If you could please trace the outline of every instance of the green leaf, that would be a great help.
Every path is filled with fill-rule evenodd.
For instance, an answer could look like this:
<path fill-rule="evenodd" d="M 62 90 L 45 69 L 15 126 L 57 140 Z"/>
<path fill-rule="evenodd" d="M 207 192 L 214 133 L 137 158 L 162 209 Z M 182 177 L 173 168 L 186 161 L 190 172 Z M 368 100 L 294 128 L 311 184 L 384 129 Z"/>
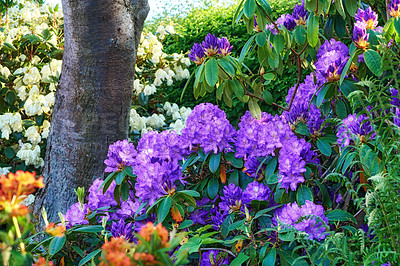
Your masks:
<path fill-rule="evenodd" d="M 200 193 L 194 190 L 183 190 L 176 193 L 180 193 L 188 195 L 194 197 L 200 197 Z"/>
<path fill-rule="evenodd" d="M 346 16 L 343 5 L 343 4 L 341 0 L 339 1 L 335 1 L 335 4 L 334 2 L 337 12 L 338 10 L 338 12 L 343 18 L 344 20 L 346 17 Z"/>
<path fill-rule="evenodd" d="M 239 266 L 241 265 L 249 259 L 250 257 L 248 256 L 243 253 L 239 253 L 239 254 L 230 264 L 230 266 Z"/>
<path fill-rule="evenodd" d="M 4 46 L 9 50 L 13 51 L 17 51 L 17 50 L 13 44 L 8 43 L 4 43 Z"/>
<path fill-rule="evenodd" d="M 260 47 L 264 46 L 267 40 L 267 36 L 265 31 L 262 32 L 257 34 L 256 37 L 256 42 Z"/>
<path fill-rule="evenodd" d="M 300 206 L 304 205 L 307 199 L 308 200 L 313 202 L 313 194 L 311 190 L 311 189 L 304 185 L 303 185 L 299 187 L 296 193 L 296 200 L 299 205 Z"/>
<path fill-rule="evenodd" d="M 300 122 L 296 125 L 295 132 L 296 133 L 297 133 L 301 135 L 308 136 L 310 136 L 310 132 L 308 127 L 305 123 L 301 122 Z"/>
<path fill-rule="evenodd" d="M 297 44 L 301 46 L 305 44 L 307 32 L 305 30 L 302 26 L 297 26 L 295 29 L 294 33 L 294 37 Z"/>
<path fill-rule="evenodd" d="M 348 98 L 349 95 L 353 92 L 359 90 L 358 88 L 352 81 L 348 80 L 344 80 L 342 84 L 339 87 L 345 97 Z"/>
<path fill-rule="evenodd" d="M 394 20 L 393 23 L 394 27 L 397 32 L 397 33 L 400 37 L 400 17 L 396 17 L 392 20 Z"/>
<path fill-rule="evenodd" d="M 243 166 L 244 164 L 242 159 L 241 158 L 237 158 L 235 157 L 235 153 L 231 152 L 226 154 L 225 155 L 225 159 L 231 162 L 234 167 L 237 168 L 243 168 Z"/>
<path fill-rule="evenodd" d="M 273 157 L 267 162 L 265 172 L 265 178 L 267 178 L 269 180 L 270 177 L 273 176 L 278 162 L 278 158 L 277 157 Z"/>
<path fill-rule="evenodd" d="M 319 31 L 319 22 L 318 17 L 313 14 L 312 12 L 308 19 L 307 24 L 307 38 L 309 43 L 311 47 L 315 47 L 318 43 Z"/>
<path fill-rule="evenodd" d="M 326 212 L 325 215 L 329 222 L 343 222 L 350 221 L 354 223 L 357 223 L 357 221 L 354 217 L 354 216 L 347 212 L 342 210 L 336 209 L 338 210 L 334 210 Z"/>
<path fill-rule="evenodd" d="M 249 110 L 252 115 L 255 119 L 260 120 L 261 118 L 261 110 L 257 102 L 258 101 L 253 98 L 251 98 L 248 103 L 249 107 Z"/>
<path fill-rule="evenodd" d="M 332 152 L 331 146 L 330 145 L 326 140 L 322 139 L 318 139 L 317 142 L 317 146 L 318 148 L 321 152 L 323 154 L 326 156 L 330 156 Z"/>
<path fill-rule="evenodd" d="M 244 96 L 244 89 L 238 80 L 234 79 L 235 80 L 229 80 L 230 87 L 231 87 L 233 91 L 239 99 L 242 99 Z"/>
<path fill-rule="evenodd" d="M 211 154 L 209 164 L 209 168 L 212 173 L 216 173 L 220 165 L 221 157 L 221 153 L 213 154 L 215 153 Z"/>
<path fill-rule="evenodd" d="M 215 58 L 211 58 L 205 65 L 205 75 L 206 81 L 209 86 L 214 87 L 216 84 L 218 80 L 218 64 Z"/>
<path fill-rule="evenodd" d="M 262 263 L 262 266 L 271 266 L 275 265 L 276 258 L 277 252 L 276 253 L 276 248 L 273 248 L 269 250 L 267 254 Z"/>
<path fill-rule="evenodd" d="M 52 241 L 50 242 L 49 247 L 49 252 L 50 256 L 52 256 L 59 252 L 63 247 L 66 241 L 66 237 L 65 235 L 61 237 L 54 237 Z"/>
<path fill-rule="evenodd" d="M 133 173 L 133 168 L 131 166 L 127 166 L 123 168 L 125 169 L 124 170 L 125 174 L 129 176 L 130 177 L 134 177 L 135 175 Z"/>
<path fill-rule="evenodd" d="M 261 7 L 268 15 L 272 13 L 272 10 L 267 0 L 257 0 L 257 1 L 261 6 Z"/>
<path fill-rule="evenodd" d="M 186 220 L 182 222 L 178 227 L 178 229 L 184 229 L 189 227 L 193 225 L 194 222 L 191 220 Z"/>
<path fill-rule="evenodd" d="M 240 55 L 239 59 L 239 63 L 240 65 L 242 64 L 245 57 L 253 43 L 256 36 L 254 34 L 245 44 L 242 49 Z"/>
<path fill-rule="evenodd" d="M 129 185 L 127 182 L 124 182 L 121 187 L 121 198 L 123 201 L 127 201 L 129 198 L 129 194 L 130 190 Z"/>
<path fill-rule="evenodd" d="M 157 219 L 158 223 L 162 223 L 165 219 L 169 213 L 171 208 L 172 202 L 171 198 L 168 196 L 162 200 L 158 206 L 157 211 Z"/>
<path fill-rule="evenodd" d="M 279 34 L 275 36 L 273 41 L 273 45 L 278 54 L 280 54 L 283 50 L 285 47 L 285 40 L 283 35 L 281 34 Z"/>
<path fill-rule="evenodd" d="M 16 95 L 14 91 L 8 91 L 6 95 L 6 100 L 9 105 L 13 105 L 15 103 L 16 99 Z"/>
<path fill-rule="evenodd" d="M 88 262 L 93 258 L 100 254 L 103 251 L 100 249 L 94 251 L 89 254 L 79 262 L 78 266 L 82 266 Z"/>
<path fill-rule="evenodd" d="M 265 89 L 262 94 L 264 100 L 267 104 L 271 105 L 273 102 L 273 97 L 271 93 L 270 93 L 268 89 Z"/>
<path fill-rule="evenodd" d="M 222 58 L 218 60 L 218 62 L 219 66 L 227 73 L 231 76 L 233 77 L 235 74 L 235 69 L 233 65 L 232 65 L 230 61 L 224 58 Z"/>
<path fill-rule="evenodd" d="M 94 233 L 97 233 L 102 231 L 105 229 L 100 225 L 89 225 L 91 226 L 86 226 L 80 227 L 72 230 L 70 231 L 77 232 Z"/>
<path fill-rule="evenodd" d="M 13 148 L 9 147 L 8 147 L 4 150 L 4 154 L 8 159 L 12 159 L 14 158 L 16 154 Z"/>
<path fill-rule="evenodd" d="M 379 77 L 380 76 L 383 74 L 383 64 L 382 59 L 378 52 L 374 51 L 376 50 L 369 49 L 364 52 L 364 59 L 366 64 L 373 74 Z"/>
<path fill-rule="evenodd" d="M 358 3 L 357 5 L 358 0 L 345 0 L 345 5 L 347 12 L 350 14 L 351 18 L 352 16 L 353 18 L 356 13 L 358 8 Z"/>
<path fill-rule="evenodd" d="M 211 177 L 207 185 L 207 190 L 208 196 L 210 199 L 214 199 L 218 193 L 219 187 L 219 180 L 217 178 Z"/>
<path fill-rule="evenodd" d="M 234 185 L 239 186 L 239 174 L 238 170 L 234 170 L 231 174 L 228 181 L 229 184 L 236 184 Z"/>
<path fill-rule="evenodd" d="M 329 208 L 332 206 L 332 202 L 329 196 L 328 192 L 326 188 L 322 183 L 317 180 L 315 180 L 315 181 L 319 188 L 322 194 L 322 201 L 323 205 Z"/>
<path fill-rule="evenodd" d="M 234 223 L 233 222 L 233 219 L 234 213 L 232 213 L 228 215 L 225 219 L 221 226 L 221 233 L 224 238 L 226 238 L 228 236 L 229 232 L 229 228 L 230 224 Z"/>
<path fill-rule="evenodd" d="M 348 71 L 348 70 L 350 67 L 353 60 L 356 55 L 356 51 L 354 51 L 351 55 L 342 71 L 341 76 L 339 81 L 339 85 L 341 85 L 342 84 L 345 77 Z"/>
<path fill-rule="evenodd" d="M 122 184 L 122 180 L 123 181 L 125 177 L 125 173 L 126 172 L 123 171 L 119 172 L 116 174 L 115 181 L 117 185 L 118 185 Z"/>
<path fill-rule="evenodd" d="M 254 0 L 246 0 L 243 11 L 244 11 L 244 15 L 249 19 L 253 19 L 253 15 L 254 15 L 256 7 L 256 1 Z"/>
<path fill-rule="evenodd" d="M 330 84 L 328 84 L 324 86 L 318 93 L 316 100 L 316 105 L 318 108 L 322 106 L 321 105 L 323 101 L 325 98 L 325 96 L 328 91 L 331 85 L 332 86 L 331 84 Z"/>
<path fill-rule="evenodd" d="M 345 119 L 348 115 L 346 106 L 343 100 L 344 99 L 338 99 L 336 108 L 336 112 L 337 114 L 340 119 Z"/>

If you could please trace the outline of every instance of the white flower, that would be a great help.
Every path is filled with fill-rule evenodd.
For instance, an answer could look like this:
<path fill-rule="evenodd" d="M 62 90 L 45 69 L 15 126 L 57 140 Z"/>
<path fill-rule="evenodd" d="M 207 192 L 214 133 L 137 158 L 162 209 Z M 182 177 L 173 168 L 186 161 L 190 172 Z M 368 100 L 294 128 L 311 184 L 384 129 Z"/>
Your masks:
<path fill-rule="evenodd" d="M 10 123 L 9 121 L 10 127 L 11 127 L 13 131 L 17 132 L 21 132 L 23 128 L 22 127 L 22 119 L 20 113 L 19 114 L 18 112 L 14 114 L 12 118 L 10 118 Z"/>
<path fill-rule="evenodd" d="M 38 131 L 38 128 L 36 126 L 32 126 L 28 128 L 25 133 L 25 137 L 27 137 L 28 141 L 30 141 L 33 145 L 37 144 L 41 142 L 41 136 Z"/>
<path fill-rule="evenodd" d="M 0 177 L 2 175 L 6 175 L 10 172 L 11 168 L 12 167 L 5 167 L 1 168 L 0 166 Z"/>
<path fill-rule="evenodd" d="M 179 120 L 178 120 L 170 125 L 175 132 L 180 135 L 182 130 L 183 129 L 184 129 L 186 125 L 185 124 L 180 118 Z"/>
<path fill-rule="evenodd" d="M 143 91 L 144 87 L 144 85 L 140 83 L 140 80 L 139 79 L 135 79 L 134 81 L 134 85 L 135 93 L 138 95 Z"/>
<path fill-rule="evenodd" d="M 9 136 L 12 132 L 12 131 L 9 125 L 11 118 L 12 120 L 13 114 L 11 113 L 5 113 L 4 115 L 0 115 L 0 126 L 1 134 L 2 132 L 1 138 L 7 139 L 8 141 L 9 137 Z"/>
<path fill-rule="evenodd" d="M 26 85 L 32 85 L 37 83 L 40 82 L 41 78 L 41 76 L 39 70 L 35 67 L 31 67 L 28 72 L 24 75 L 23 81 L 25 84 Z"/>
<path fill-rule="evenodd" d="M 40 147 L 37 145 L 33 145 L 29 143 L 24 144 L 22 141 L 18 141 L 21 148 L 17 153 L 17 157 L 24 161 L 26 165 L 34 165 L 35 168 L 41 167 L 45 164 L 43 160 L 40 156 Z"/>
<path fill-rule="evenodd" d="M 161 26 L 158 26 L 156 33 L 159 34 L 160 39 L 164 39 L 166 34 L 167 34 L 163 25 L 159 25 Z"/>
<path fill-rule="evenodd" d="M 171 25 L 169 25 L 165 27 L 165 30 L 171 34 L 175 34 L 176 33 L 174 27 Z"/>
<path fill-rule="evenodd" d="M 153 128 L 160 128 L 164 126 L 165 124 L 165 117 L 161 114 L 153 114 L 153 115 L 147 118 L 146 125 L 147 125 Z"/>
<path fill-rule="evenodd" d="M 49 121 L 48 120 L 44 120 L 44 121 L 41 128 L 42 132 L 41 134 L 42 138 L 48 138 L 49 133 L 50 129 L 50 125 L 51 125 Z"/>
<path fill-rule="evenodd" d="M 24 108 L 25 109 L 25 113 L 29 116 L 41 115 L 42 114 L 42 110 L 40 101 L 32 101 L 32 99 L 30 98 L 28 98 L 25 103 Z"/>
<path fill-rule="evenodd" d="M 41 71 L 42 78 L 42 82 L 48 83 L 46 82 L 51 82 L 50 78 L 51 72 L 50 66 L 49 65 L 45 65 L 45 67 L 44 65 Z"/>
<path fill-rule="evenodd" d="M 138 114 L 137 113 L 135 109 L 131 109 L 130 116 L 130 125 L 131 129 L 136 131 L 140 131 L 146 128 L 146 118 L 144 117 L 142 117 Z"/>
<path fill-rule="evenodd" d="M 148 85 L 146 85 L 143 92 L 144 92 L 145 95 L 151 95 L 155 93 L 156 91 L 156 87 L 152 84 Z"/>

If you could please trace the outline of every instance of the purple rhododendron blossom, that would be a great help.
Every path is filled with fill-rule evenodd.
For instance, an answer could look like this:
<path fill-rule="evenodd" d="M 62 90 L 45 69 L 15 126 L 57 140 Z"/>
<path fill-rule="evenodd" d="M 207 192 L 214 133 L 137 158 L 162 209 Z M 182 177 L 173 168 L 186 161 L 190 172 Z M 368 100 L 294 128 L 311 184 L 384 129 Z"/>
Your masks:
<path fill-rule="evenodd" d="M 308 234 L 310 239 L 315 239 L 320 240 L 325 239 L 325 235 L 323 234 L 326 230 L 325 224 L 328 224 L 328 220 L 325 216 L 323 207 L 321 205 L 317 205 L 307 199 L 303 206 L 298 206 L 297 203 L 292 203 L 285 205 L 275 213 L 275 218 L 277 222 L 279 221 L 280 223 L 292 226 L 296 229 L 304 232 Z"/>
<path fill-rule="evenodd" d="M 366 29 L 374 29 L 377 27 L 378 23 L 378 16 L 371 8 L 371 7 L 366 8 L 368 9 L 363 10 L 359 8 L 355 16 L 356 23 L 360 21 L 365 23 L 366 25 Z"/>
<path fill-rule="evenodd" d="M 89 223 L 87 219 L 85 219 L 85 217 L 87 213 L 87 205 L 83 203 L 83 207 L 78 201 L 77 203 L 73 204 L 70 208 L 66 213 L 64 217 L 66 222 L 66 226 L 67 228 L 71 228 L 72 226 L 80 224 L 85 225 Z"/>
<path fill-rule="evenodd" d="M 115 181 L 113 181 L 105 193 L 103 195 L 103 188 L 100 188 L 103 182 L 102 180 L 96 179 L 90 187 L 89 189 L 88 202 L 88 208 L 92 211 L 107 206 L 114 206 L 118 205 L 114 198 L 113 192 L 116 185 Z"/>
<path fill-rule="evenodd" d="M 304 4 L 300 5 L 297 4 L 294 9 L 292 16 L 294 20 L 297 25 L 306 25 L 306 23 L 308 16 L 307 12 L 304 8 Z"/>
<path fill-rule="evenodd" d="M 231 46 L 227 38 L 225 37 L 221 38 L 220 38 L 218 42 L 219 48 L 219 54 L 225 56 L 230 54 L 233 48 L 233 46 Z"/>
<path fill-rule="evenodd" d="M 336 41 L 333 39 L 329 40 L 326 40 L 324 44 L 319 48 L 317 55 L 317 62 L 315 63 L 317 80 L 323 83 L 326 81 L 330 82 L 334 81 L 339 80 L 342 73 L 344 67 L 347 62 L 349 55 L 349 50 L 347 46 L 339 41 Z"/>
<path fill-rule="evenodd" d="M 221 196 L 221 201 L 219 204 L 220 209 L 224 211 L 226 214 L 237 211 L 241 210 L 243 208 L 242 201 L 243 190 L 239 187 L 238 187 L 234 184 L 231 183 L 223 189 L 223 196 Z"/>
<path fill-rule="evenodd" d="M 200 65 L 204 62 L 205 58 L 205 52 L 204 48 L 201 44 L 197 43 L 194 43 L 194 44 L 188 55 L 189 59 L 195 63 L 195 64 Z"/>
<path fill-rule="evenodd" d="M 338 137 L 337 142 L 342 148 L 346 146 L 350 145 L 350 142 L 355 140 L 355 138 L 359 138 L 362 143 L 364 140 L 373 130 L 371 123 L 365 114 L 359 115 L 357 118 L 357 114 L 350 114 L 348 117 L 342 120 L 342 124 L 339 126 L 338 131 L 336 135 Z M 375 137 L 376 133 L 372 133 L 371 138 Z"/>
<path fill-rule="evenodd" d="M 399 17 L 400 15 L 400 0 L 392 0 L 390 6 L 389 5 L 390 15 L 393 17 Z"/>
<path fill-rule="evenodd" d="M 126 166 L 131 166 L 134 164 L 137 153 L 134 145 L 126 140 L 118 141 L 113 144 L 109 146 L 108 157 L 104 162 L 107 166 L 104 172 L 114 172 L 122 169 Z"/>
<path fill-rule="evenodd" d="M 224 256 L 218 255 L 222 252 L 221 251 L 213 250 L 209 251 L 207 251 L 202 253 L 200 263 L 199 265 L 204 266 L 216 266 L 229 265 L 230 261 L 226 254 L 222 255 Z M 212 261 L 213 260 L 211 263 L 210 257 L 212 257 Z"/>
<path fill-rule="evenodd" d="M 211 152 L 215 153 L 227 151 L 231 151 L 232 147 L 230 143 L 232 143 L 236 134 L 236 131 L 227 119 L 225 112 L 218 108 L 218 106 L 210 103 L 203 103 L 195 107 L 189 116 L 186 122 L 186 127 L 181 131 L 182 135 L 181 136 L 183 141 L 189 144 L 190 149 L 198 145 L 203 148 L 205 153 Z"/>
<path fill-rule="evenodd" d="M 117 223 L 118 222 L 113 222 L 111 226 L 111 230 L 110 230 L 113 237 L 124 237 L 124 239 L 130 242 L 133 242 L 135 238 L 133 234 L 133 227 L 132 223 L 124 224 L 126 223 L 122 220 L 121 220 Z"/>
<path fill-rule="evenodd" d="M 353 35 L 352 39 L 354 43 L 356 46 L 357 47 L 361 49 L 366 49 L 368 46 L 368 41 L 369 35 L 367 32 L 367 24 L 363 21 L 359 21 L 354 24 Z"/>
<path fill-rule="evenodd" d="M 202 44 L 202 45 L 204 48 L 205 54 L 210 57 L 216 55 L 219 51 L 219 39 L 213 34 L 208 33 L 205 38 L 205 39 Z"/>
<path fill-rule="evenodd" d="M 252 200 L 267 201 L 270 199 L 271 191 L 268 186 L 265 185 L 257 181 L 253 181 L 253 182 L 249 184 L 243 192 L 242 196 L 242 200 L 244 204 L 249 204 Z"/>
<path fill-rule="evenodd" d="M 257 179 L 261 177 L 263 175 L 263 171 L 264 171 L 266 167 L 264 163 L 261 167 L 259 166 L 261 165 L 262 161 L 261 159 L 261 161 L 255 157 L 248 157 L 244 164 L 245 169 L 244 171 L 245 173 L 253 178 Z M 258 174 L 257 171 L 258 169 L 259 169 Z M 256 173 L 257 174 L 257 178 L 256 175 Z"/>

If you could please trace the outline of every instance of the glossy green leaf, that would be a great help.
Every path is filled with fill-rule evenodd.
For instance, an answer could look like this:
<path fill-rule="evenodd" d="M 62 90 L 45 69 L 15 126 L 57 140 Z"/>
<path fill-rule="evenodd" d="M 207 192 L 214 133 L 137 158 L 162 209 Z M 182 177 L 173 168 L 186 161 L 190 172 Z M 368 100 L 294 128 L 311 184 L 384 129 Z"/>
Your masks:
<path fill-rule="evenodd" d="M 318 93 L 316 100 L 316 106 L 319 107 L 320 107 L 323 101 L 324 100 L 327 93 L 330 88 L 331 84 L 328 84 L 324 86 Z"/>
<path fill-rule="evenodd" d="M 228 60 L 224 58 L 222 58 L 217 61 L 219 65 L 226 73 L 232 77 L 235 75 L 235 69 L 231 62 Z"/>
<path fill-rule="evenodd" d="M 49 247 L 49 255 L 52 256 L 59 252 L 63 247 L 66 241 L 66 237 L 65 235 L 61 237 L 54 237 L 52 241 L 50 242 Z"/>
<path fill-rule="evenodd" d="M 267 35 L 265 31 L 262 32 L 257 34 L 256 37 L 256 41 L 257 45 L 262 46 L 260 47 L 264 46 L 267 40 Z"/>
<path fill-rule="evenodd" d="M 313 14 L 312 12 L 308 19 L 307 24 L 307 39 L 311 47 L 315 47 L 318 43 L 319 31 L 319 22 L 318 17 Z"/>
<path fill-rule="evenodd" d="M 313 194 L 310 188 L 304 185 L 302 185 L 297 189 L 296 194 L 296 200 L 299 205 L 300 206 L 304 205 L 307 200 L 308 200 L 313 202 L 314 196 L 313 198 Z"/>
<path fill-rule="evenodd" d="M 17 96 L 16 98 L 16 93 L 13 91 L 8 91 L 6 95 L 6 100 L 9 105 L 13 105 L 15 103 Z"/>
<path fill-rule="evenodd" d="M 218 80 L 218 64 L 215 58 L 211 58 L 210 60 L 206 62 L 205 67 L 205 77 L 206 81 L 209 86 L 214 87 Z"/>
<path fill-rule="evenodd" d="M 230 263 L 230 266 L 239 266 L 246 262 L 250 257 L 246 255 L 243 253 L 239 253 L 237 257 Z"/>
<path fill-rule="evenodd" d="M 249 110 L 252 115 L 255 119 L 261 119 L 261 110 L 257 102 L 258 101 L 253 98 L 251 98 L 248 103 L 249 107 Z"/>
<path fill-rule="evenodd" d="M 374 51 L 376 50 L 369 49 L 365 51 L 363 55 L 366 64 L 373 74 L 377 76 L 381 76 L 383 73 L 383 64 L 382 59 L 378 52 Z"/>
<path fill-rule="evenodd" d="M 225 154 L 225 159 L 232 163 L 232 165 L 236 168 L 243 168 L 243 166 L 244 164 L 242 159 L 241 158 L 237 158 L 235 157 L 235 153 L 232 152 L 230 153 Z"/>
<path fill-rule="evenodd" d="M 244 89 L 240 83 L 237 79 L 233 79 L 235 80 L 229 80 L 229 84 L 233 91 L 239 99 L 242 99 L 244 96 Z"/>
<path fill-rule="evenodd" d="M 4 155 L 9 159 L 13 159 L 14 158 L 16 154 L 13 148 L 11 147 L 7 147 L 4 151 Z"/>
<path fill-rule="evenodd" d="M 262 94 L 264 100 L 267 104 L 271 105 L 273 102 L 273 97 L 271 93 L 270 93 L 268 89 L 265 89 Z"/>
<path fill-rule="evenodd" d="M 122 180 L 123 181 L 125 177 L 125 173 L 126 172 L 123 171 L 119 172 L 116 174 L 115 181 L 117 185 L 118 185 L 122 184 Z"/>
<path fill-rule="evenodd" d="M 339 118 L 341 119 L 345 119 L 348 115 L 346 106 L 343 100 L 344 99 L 338 99 L 336 107 L 336 112 Z"/>
<path fill-rule="evenodd" d="M 212 173 L 216 173 L 220 165 L 221 157 L 221 153 L 217 153 L 217 154 L 212 153 L 210 157 L 209 166 L 209 168 Z"/>
<path fill-rule="evenodd" d="M 245 16 L 249 19 L 253 19 L 253 16 L 255 12 L 256 8 L 256 1 L 254 0 L 246 0 L 243 11 Z"/>
<path fill-rule="evenodd" d="M 257 1 L 261 6 L 261 7 L 268 15 L 272 13 L 272 10 L 267 0 L 257 0 Z"/>
<path fill-rule="evenodd" d="M 178 227 L 178 229 L 184 229 L 189 227 L 193 225 L 194 222 L 191 220 L 186 220 L 182 222 Z"/>
<path fill-rule="evenodd" d="M 347 212 L 342 210 L 337 209 L 335 210 L 329 211 L 325 213 L 326 218 L 330 221 L 328 222 L 343 222 L 350 221 L 354 223 L 357 223 L 357 221 L 354 217 L 354 216 Z"/>
<path fill-rule="evenodd" d="M 79 262 L 78 266 L 82 266 L 87 263 L 93 258 L 94 258 L 102 252 L 102 250 L 100 249 L 94 251 L 89 254 Z"/>
<path fill-rule="evenodd" d="M 283 35 L 282 34 L 278 34 L 274 37 L 273 44 L 273 45 L 278 54 L 282 52 L 285 47 L 285 40 Z"/>
<path fill-rule="evenodd" d="M 345 0 L 345 6 L 346 10 L 352 18 L 356 14 L 358 7 L 358 0 Z"/>
<path fill-rule="evenodd" d="M 277 252 L 276 253 L 276 248 L 273 248 L 269 250 L 267 254 L 262 263 L 262 266 L 271 266 L 275 265 Z"/>
<path fill-rule="evenodd" d="M 172 202 L 171 198 L 168 196 L 161 201 L 157 208 L 157 219 L 158 223 L 162 223 L 165 219 L 169 213 L 171 208 Z"/>
<path fill-rule="evenodd" d="M 294 34 L 294 38 L 297 44 L 301 46 L 304 45 L 307 37 L 307 33 L 305 29 L 301 26 L 297 26 L 295 29 Z"/>
<path fill-rule="evenodd" d="M 346 17 L 346 16 L 344 8 L 342 1 L 342 0 L 338 1 L 335 1 L 334 3 L 337 11 L 343 18 L 344 20 Z"/>
<path fill-rule="evenodd" d="M 208 196 L 210 199 L 214 199 L 217 196 L 219 188 L 219 179 L 215 178 L 216 177 L 211 177 L 207 185 L 207 190 Z"/>
<path fill-rule="evenodd" d="M 326 156 L 330 156 L 332 152 L 331 146 L 330 145 L 326 140 L 322 139 L 318 139 L 317 142 L 317 146 L 318 148 L 321 152 L 323 154 Z"/>
<path fill-rule="evenodd" d="M 332 204 L 332 202 L 329 196 L 328 192 L 326 188 L 320 181 L 316 180 L 315 181 L 316 183 L 319 188 L 322 195 L 322 201 L 323 205 L 329 208 L 331 208 Z"/>
<path fill-rule="evenodd" d="M 397 33 L 400 37 L 400 17 L 397 17 L 393 18 L 393 23 L 394 27 L 397 32 Z"/>

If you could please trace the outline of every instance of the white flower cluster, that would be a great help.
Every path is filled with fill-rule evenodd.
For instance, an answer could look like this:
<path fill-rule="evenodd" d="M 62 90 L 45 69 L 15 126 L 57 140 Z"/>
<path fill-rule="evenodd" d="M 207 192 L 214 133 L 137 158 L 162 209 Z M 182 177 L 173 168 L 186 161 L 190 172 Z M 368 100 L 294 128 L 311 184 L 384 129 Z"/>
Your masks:
<path fill-rule="evenodd" d="M 140 132 L 142 134 L 152 130 L 161 129 L 165 127 L 175 131 L 179 134 L 186 124 L 186 120 L 190 114 L 192 110 L 189 108 L 183 107 L 179 108 L 179 106 L 175 103 L 172 104 L 167 102 L 162 106 L 164 107 L 157 110 L 165 113 L 165 116 L 162 114 L 154 114 L 148 117 L 144 117 L 139 115 L 135 109 L 131 109 L 130 118 L 130 124 L 131 130 Z M 170 123 L 168 127 L 166 121 L 167 122 L 166 115 Z"/>
<path fill-rule="evenodd" d="M 145 63 L 141 68 L 139 65 L 135 68 L 137 73 L 142 73 L 146 72 L 150 78 L 145 79 L 143 78 L 137 78 L 134 82 L 134 87 L 136 95 L 138 95 L 143 92 L 146 95 L 152 95 L 157 91 L 156 87 L 160 87 L 165 81 L 168 87 L 173 84 L 173 79 L 177 80 L 177 81 L 190 78 L 190 74 L 187 68 L 191 63 L 189 59 L 182 54 L 173 53 L 171 56 L 163 52 L 163 47 L 161 40 L 165 38 L 166 35 L 170 33 L 174 34 L 175 32 L 173 27 L 170 25 L 166 27 L 160 25 L 157 31 L 158 37 L 152 34 L 142 35 L 137 54 L 137 62 L 144 62 L 149 58 L 154 65 L 151 69 L 146 68 Z"/>

